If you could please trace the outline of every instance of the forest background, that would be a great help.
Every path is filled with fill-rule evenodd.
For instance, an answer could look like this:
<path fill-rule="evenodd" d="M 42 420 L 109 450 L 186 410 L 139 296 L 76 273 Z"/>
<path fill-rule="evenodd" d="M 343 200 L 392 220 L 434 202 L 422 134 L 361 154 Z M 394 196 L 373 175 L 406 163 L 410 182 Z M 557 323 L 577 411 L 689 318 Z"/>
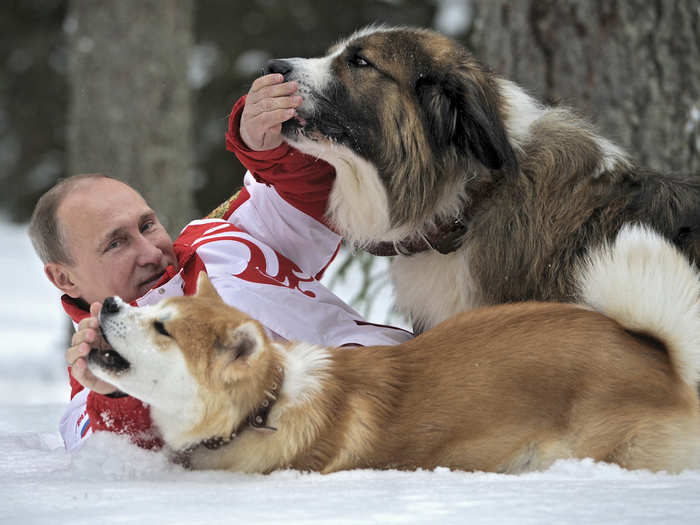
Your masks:
<path fill-rule="evenodd" d="M 60 177 L 79 172 L 100 172 L 125 180 L 141 191 L 173 235 L 188 221 L 214 208 L 241 184 L 243 170 L 233 155 L 224 149 L 224 134 L 229 110 L 271 58 L 321 55 L 335 40 L 369 24 L 430 26 L 459 40 L 498 73 L 517 82 L 545 103 L 570 105 L 592 120 L 604 134 L 624 147 L 643 164 L 659 170 L 700 173 L 700 4 L 695 0 L 432 0 L 353 0 L 348 2 L 261 0 L 7 0 L 0 7 L 0 212 L 14 222 L 27 222 L 37 198 Z M 377 290 L 370 256 L 354 258 L 346 251 L 344 269 L 359 268 L 364 277 L 352 299 L 356 307 L 366 310 Z"/>

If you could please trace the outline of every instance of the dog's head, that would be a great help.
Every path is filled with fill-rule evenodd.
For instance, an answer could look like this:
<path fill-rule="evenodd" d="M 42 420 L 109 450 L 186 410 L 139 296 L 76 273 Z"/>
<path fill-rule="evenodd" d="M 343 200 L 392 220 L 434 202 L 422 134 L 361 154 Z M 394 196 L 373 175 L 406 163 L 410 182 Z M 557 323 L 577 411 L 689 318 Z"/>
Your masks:
<path fill-rule="evenodd" d="M 406 28 L 370 28 L 359 32 L 331 48 L 325 57 L 310 59 L 279 59 L 268 62 L 268 71 L 283 74 L 286 80 L 298 82 L 303 101 L 297 112 L 298 117 L 285 123 L 282 130 L 288 141 L 303 151 L 319 155 L 338 167 L 337 157 L 346 157 L 342 149 L 373 165 L 387 193 L 391 225 L 425 220 L 452 185 L 463 184 L 478 171 L 503 172 L 516 169 L 517 163 L 502 121 L 502 102 L 492 76 L 459 44 L 432 31 Z"/>
<path fill-rule="evenodd" d="M 178 421 L 172 428 L 161 428 L 169 445 L 180 448 L 204 438 L 227 434 L 259 403 L 269 385 L 273 356 L 263 329 L 258 322 L 223 302 L 205 274 L 200 273 L 195 296 L 170 298 L 152 306 L 134 308 L 117 298 L 106 298 L 100 316 L 100 328 L 112 348 L 108 350 L 91 350 L 88 360 L 89 369 L 98 377 L 116 386 L 121 390 L 150 404 L 153 411 L 161 412 Z"/>

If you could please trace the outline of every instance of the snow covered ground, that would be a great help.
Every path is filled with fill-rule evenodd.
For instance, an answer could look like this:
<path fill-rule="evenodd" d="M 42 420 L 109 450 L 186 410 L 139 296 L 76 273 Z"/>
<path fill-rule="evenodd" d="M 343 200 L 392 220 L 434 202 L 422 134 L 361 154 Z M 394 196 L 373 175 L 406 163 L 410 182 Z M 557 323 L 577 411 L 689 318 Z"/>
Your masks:
<path fill-rule="evenodd" d="M 672 475 L 625 471 L 617 467 L 585 461 L 561 461 L 545 472 L 518 476 L 455 472 L 444 469 L 415 472 L 351 471 L 325 476 L 287 471 L 266 476 L 216 472 L 188 472 L 167 463 L 162 454 L 140 450 L 117 436 L 96 434 L 78 454 L 65 453 L 56 427 L 67 395 L 63 352 L 66 322 L 57 308 L 57 294 L 47 283 L 25 235 L 25 228 L 0 222 L 0 233 L 5 249 L 0 258 L 4 301 L 0 306 L 0 524 L 118 523 L 199 524 L 244 522 L 269 523 L 462 523 L 525 524 L 534 523 L 581 524 L 700 524 L 700 470 Z"/>

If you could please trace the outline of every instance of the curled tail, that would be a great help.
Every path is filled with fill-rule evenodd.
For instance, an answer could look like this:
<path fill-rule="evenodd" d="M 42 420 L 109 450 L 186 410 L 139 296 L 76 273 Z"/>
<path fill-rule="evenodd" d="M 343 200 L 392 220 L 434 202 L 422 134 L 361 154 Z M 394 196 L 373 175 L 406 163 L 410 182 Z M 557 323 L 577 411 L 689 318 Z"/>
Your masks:
<path fill-rule="evenodd" d="M 618 322 L 628 330 L 646 334 L 663 342 L 667 349 L 673 367 L 681 379 L 694 388 L 700 379 L 700 274 L 690 261 L 667 240 L 649 228 L 637 225 L 625 225 L 612 244 L 606 243 L 592 250 L 580 268 L 578 275 L 578 286 L 582 302 Z"/>

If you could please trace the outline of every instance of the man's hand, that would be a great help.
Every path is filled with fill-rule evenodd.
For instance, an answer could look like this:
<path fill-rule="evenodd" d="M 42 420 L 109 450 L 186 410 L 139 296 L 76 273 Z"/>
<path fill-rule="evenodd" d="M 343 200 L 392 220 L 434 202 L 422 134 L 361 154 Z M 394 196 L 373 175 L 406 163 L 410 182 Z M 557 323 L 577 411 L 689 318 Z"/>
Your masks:
<path fill-rule="evenodd" d="M 100 302 L 96 302 L 91 305 L 90 310 L 91 316 L 84 319 L 78 324 L 78 329 L 72 337 L 71 346 L 66 352 L 65 356 L 67 362 L 71 367 L 71 374 L 79 383 L 93 391 L 100 394 L 109 394 L 117 391 L 116 387 L 96 377 L 88 370 L 86 358 L 91 348 L 95 347 L 100 348 L 105 348 L 109 346 L 100 335 L 98 323 L 98 316 L 102 306 Z"/>
<path fill-rule="evenodd" d="M 281 134 L 281 127 L 283 122 L 288 120 L 296 114 L 296 108 L 302 104 L 302 98 L 295 94 L 299 88 L 296 82 L 284 82 L 284 77 L 280 74 L 269 74 L 256 79 L 253 83 L 247 96 L 240 122 L 240 135 L 244 142 L 251 150 L 260 151 L 272 149 L 280 145 L 283 141 Z"/>

